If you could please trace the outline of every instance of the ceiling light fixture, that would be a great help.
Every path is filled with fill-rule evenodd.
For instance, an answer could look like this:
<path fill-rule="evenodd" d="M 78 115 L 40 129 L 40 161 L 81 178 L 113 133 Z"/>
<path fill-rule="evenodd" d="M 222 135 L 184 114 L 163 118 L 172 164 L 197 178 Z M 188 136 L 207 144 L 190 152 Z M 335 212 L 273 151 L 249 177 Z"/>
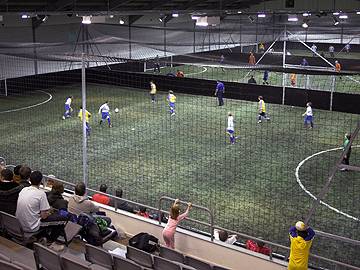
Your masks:
<path fill-rule="evenodd" d="M 237 11 L 238 14 L 242 14 L 242 11 Z"/>
<path fill-rule="evenodd" d="M 173 12 L 172 17 L 177 18 L 175 17 L 179 17 L 179 14 L 178 13 L 174 13 Z"/>
<path fill-rule="evenodd" d="M 265 18 L 266 16 L 266 14 L 264 13 L 260 13 L 256 16 L 258 16 L 258 18 Z"/>
<path fill-rule="evenodd" d="M 360 15 L 360 11 L 357 11 L 356 14 L 359 15 Z"/>
<path fill-rule="evenodd" d="M 336 16 L 340 15 L 340 12 L 333 12 L 332 14 Z"/>
<path fill-rule="evenodd" d="M 309 17 L 311 14 L 307 12 L 305 12 L 301 15 L 304 17 Z"/>
<path fill-rule="evenodd" d="M 30 15 L 24 14 L 20 17 L 23 19 L 31 18 L 30 17 Z"/>
<path fill-rule="evenodd" d="M 125 22 L 124 20 L 120 18 L 119 23 L 120 24 L 122 25 L 126 23 Z"/>
<path fill-rule="evenodd" d="M 308 29 L 308 25 L 309 26 L 307 21 L 305 19 L 302 24 L 302 27 L 306 29 L 307 27 Z"/>
<path fill-rule="evenodd" d="M 333 17 L 333 25 L 336 26 L 339 24 L 339 20 L 335 17 Z"/>
<path fill-rule="evenodd" d="M 200 16 L 198 15 L 192 15 L 191 18 L 192 20 L 196 20 L 200 18 Z"/>
<path fill-rule="evenodd" d="M 344 14 L 343 14 L 338 17 L 341 19 L 348 19 L 348 15 Z"/>
<path fill-rule="evenodd" d="M 91 16 L 82 16 L 82 24 L 91 24 Z"/>
<path fill-rule="evenodd" d="M 46 15 L 42 18 L 42 22 L 45 22 L 48 18 L 48 16 Z"/>
<path fill-rule="evenodd" d="M 293 22 L 297 22 L 298 21 L 298 17 L 295 15 L 288 15 L 288 21 Z"/>

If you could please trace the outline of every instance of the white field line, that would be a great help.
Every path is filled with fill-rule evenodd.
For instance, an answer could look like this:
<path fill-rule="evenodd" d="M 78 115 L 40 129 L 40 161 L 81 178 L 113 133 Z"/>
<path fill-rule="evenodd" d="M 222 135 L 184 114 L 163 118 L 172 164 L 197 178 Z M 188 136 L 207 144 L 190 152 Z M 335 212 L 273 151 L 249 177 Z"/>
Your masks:
<path fill-rule="evenodd" d="M 32 105 L 16 109 L 13 109 L 4 111 L 0 111 L 0 114 L 15 112 L 24 110 L 32 108 L 39 106 L 40 106 L 47 103 L 53 98 L 51 94 L 47 92 L 39 90 L 37 90 L 37 92 L 41 92 L 44 93 L 50 97 L 46 100 L 42 102 Z"/>
<path fill-rule="evenodd" d="M 296 168 L 295 173 L 296 179 L 299 185 L 305 193 L 306 193 L 312 198 L 317 201 L 317 197 L 310 192 L 306 188 L 302 183 L 299 176 L 299 171 L 302 165 L 307 161 L 314 157 L 328 152 L 340 150 L 343 148 L 341 147 L 336 147 L 338 148 L 334 148 L 318 152 L 307 157 L 299 163 L 297 167 Z M 360 221 L 359 218 L 355 217 L 340 210 L 328 204 L 321 200 L 320 199 L 320 203 L 333 211 L 346 217 L 352 219 L 356 221 Z M 360 145 L 355 145 L 352 147 L 360 147 Z"/>
<path fill-rule="evenodd" d="M 184 75 L 186 76 L 190 76 L 188 75 L 192 76 L 190 75 L 196 75 L 204 73 L 208 70 L 207 69 L 206 67 L 201 67 L 204 69 L 202 71 L 193 73 L 188 73 Z"/>

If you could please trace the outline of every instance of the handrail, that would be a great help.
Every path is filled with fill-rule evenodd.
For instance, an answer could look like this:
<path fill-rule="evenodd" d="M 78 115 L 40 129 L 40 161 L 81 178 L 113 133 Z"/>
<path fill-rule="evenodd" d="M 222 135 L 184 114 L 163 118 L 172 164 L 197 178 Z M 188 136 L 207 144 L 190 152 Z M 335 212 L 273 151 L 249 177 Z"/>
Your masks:
<path fill-rule="evenodd" d="M 203 210 L 209 213 L 210 219 L 210 223 L 203 222 L 195 219 L 187 218 L 187 220 L 196 223 L 206 226 L 210 227 L 210 235 L 211 241 L 214 241 L 214 229 L 223 230 L 228 232 L 239 236 L 257 241 L 260 241 L 270 246 L 271 251 L 269 257 L 270 260 L 273 260 L 273 256 L 271 247 L 275 247 L 283 249 L 287 251 L 285 258 L 288 258 L 290 247 L 286 246 L 273 242 L 255 237 L 243 233 L 220 227 L 221 226 L 214 226 L 214 220 L 213 215 L 211 210 L 203 206 L 193 205 L 193 207 Z M 115 210 L 117 210 L 117 201 L 123 202 L 127 202 L 133 205 L 145 207 L 151 210 L 157 211 L 159 214 L 159 218 L 161 218 L 161 213 L 165 213 L 169 214 L 168 211 L 161 210 L 161 201 L 165 200 L 172 201 L 175 199 L 173 198 L 164 196 L 159 199 L 159 207 L 157 208 L 148 205 L 117 197 L 113 195 L 106 193 L 101 192 L 90 188 L 86 188 L 87 191 L 94 192 L 105 195 L 115 200 Z M 324 257 L 310 253 L 310 257 L 333 264 L 355 270 L 360 270 L 360 267 L 358 267 L 351 265 L 338 261 Z M 349 243 L 356 245 L 360 245 L 360 241 L 354 240 L 344 237 L 339 236 L 324 232 L 315 230 L 316 233 L 321 236 Z M 67 185 L 74 187 L 76 186 L 76 184 L 59 179 L 55 177 L 44 175 L 46 181 L 43 187 L 46 187 L 47 181 L 50 179 L 55 180 Z M 14 167 L 16 166 L 8 164 L 7 167 Z M 5 159 L 0 156 L 0 160 Z M 185 201 L 179 201 L 182 203 L 186 203 Z M 158 223 L 161 224 L 161 221 Z"/>
<path fill-rule="evenodd" d="M 189 218 L 187 218 L 187 220 L 203 225 L 210 227 L 211 242 L 212 241 L 214 240 L 214 219 L 213 212 L 209 209 L 205 207 L 194 204 L 193 203 L 192 207 L 197 209 L 202 210 L 208 213 L 209 214 L 210 222 L 210 223 L 211 224 L 200 221 Z M 159 209 L 158 207 L 159 219 L 159 224 L 161 224 L 161 215 L 162 209 L 161 211 L 162 201 L 175 201 L 175 198 L 172 198 L 167 196 L 163 196 L 159 199 L 158 203 Z M 187 202 L 179 200 L 180 203 L 186 204 Z"/>

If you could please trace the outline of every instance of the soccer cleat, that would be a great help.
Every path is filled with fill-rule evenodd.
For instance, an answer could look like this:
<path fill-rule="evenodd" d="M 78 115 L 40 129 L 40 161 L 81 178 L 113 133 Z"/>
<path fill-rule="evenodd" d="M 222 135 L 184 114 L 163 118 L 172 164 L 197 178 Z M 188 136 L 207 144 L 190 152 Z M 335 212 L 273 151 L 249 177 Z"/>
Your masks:
<path fill-rule="evenodd" d="M 112 128 L 112 125 L 110 123 L 109 128 Z"/>
<path fill-rule="evenodd" d="M 62 119 L 65 120 L 65 116 L 62 116 Z"/>
<path fill-rule="evenodd" d="M 171 116 L 174 116 L 175 114 L 175 112 L 171 113 Z"/>
<path fill-rule="evenodd" d="M 259 120 L 258 121 L 257 123 L 261 123 L 263 121 Z"/>

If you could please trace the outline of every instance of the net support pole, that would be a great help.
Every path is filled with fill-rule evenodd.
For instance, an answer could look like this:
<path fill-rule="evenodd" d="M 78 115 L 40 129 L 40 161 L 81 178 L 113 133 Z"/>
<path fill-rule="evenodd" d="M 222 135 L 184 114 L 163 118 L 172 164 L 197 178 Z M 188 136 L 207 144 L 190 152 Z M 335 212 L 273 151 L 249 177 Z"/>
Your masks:
<path fill-rule="evenodd" d="M 86 187 L 88 186 L 88 166 L 87 159 L 88 161 L 87 154 L 87 142 L 86 121 L 86 88 L 85 59 L 84 52 L 82 55 L 82 133 L 82 137 L 83 163 L 83 181 Z"/>
<path fill-rule="evenodd" d="M 331 78 L 331 91 L 330 100 L 330 104 L 329 108 L 331 112 L 332 111 L 333 103 L 333 97 L 335 89 L 335 86 L 336 80 L 334 75 L 332 75 Z"/>
<path fill-rule="evenodd" d="M 4 81 L 5 97 L 6 96 L 8 96 L 8 92 L 7 83 L 6 77 Z"/>
<path fill-rule="evenodd" d="M 283 50 L 283 56 L 282 63 L 283 69 L 285 68 L 286 58 L 286 28 L 284 32 Z M 285 103 L 285 99 L 286 83 L 286 79 L 285 74 L 283 71 L 282 82 L 282 86 L 283 90 L 282 93 L 282 105 L 286 104 Z"/>

